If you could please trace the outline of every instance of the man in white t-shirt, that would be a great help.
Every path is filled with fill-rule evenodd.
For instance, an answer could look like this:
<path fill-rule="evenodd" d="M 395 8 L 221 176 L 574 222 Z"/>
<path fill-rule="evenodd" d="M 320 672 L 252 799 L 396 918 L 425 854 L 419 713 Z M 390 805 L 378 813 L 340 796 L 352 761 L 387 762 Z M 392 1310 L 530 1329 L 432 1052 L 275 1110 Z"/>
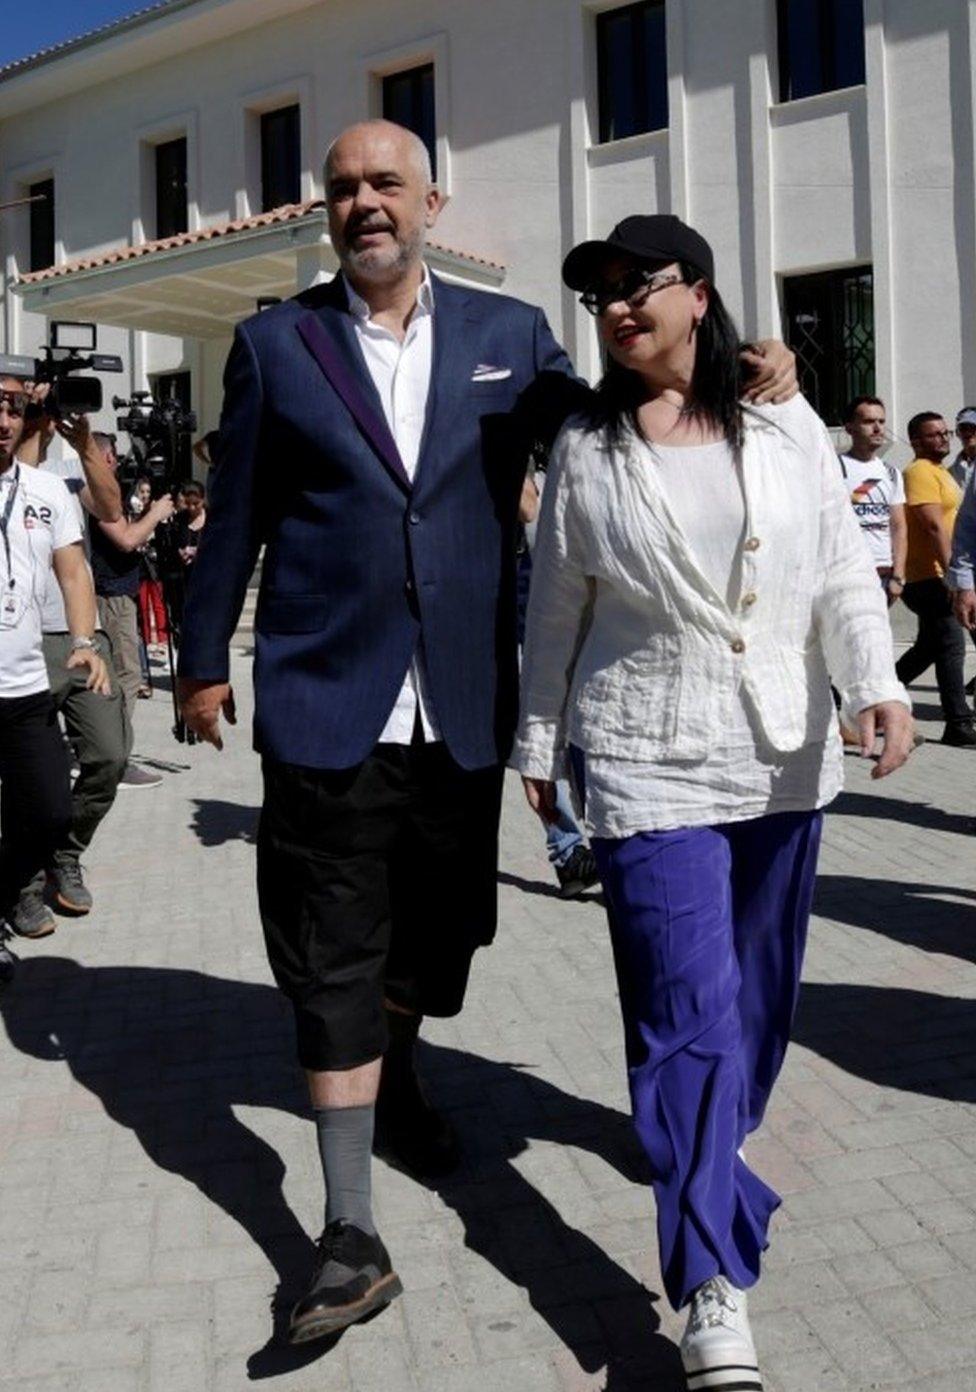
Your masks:
<path fill-rule="evenodd" d="M 905 569 L 907 553 L 907 525 L 904 484 L 900 470 L 884 461 L 881 454 L 886 438 L 886 414 L 883 402 L 878 397 L 860 396 L 851 401 L 846 413 L 845 427 L 851 439 L 850 449 L 839 456 L 840 467 L 850 496 L 852 505 L 890 605 L 901 596 L 905 583 Z"/>
<path fill-rule="evenodd" d="M 95 638 L 97 615 L 93 585 L 82 545 L 81 531 L 68 490 L 61 480 L 17 462 L 17 449 L 22 437 L 29 393 L 23 380 L 0 376 L 0 781 L 4 790 L 0 812 L 0 913 L 6 923 L 24 887 L 44 865 L 70 819 L 69 769 L 50 693 L 42 642 L 41 610 L 52 566 L 62 592 L 71 639 L 68 667 L 88 669 L 87 686 L 98 693 L 110 690 L 108 675 Z"/>

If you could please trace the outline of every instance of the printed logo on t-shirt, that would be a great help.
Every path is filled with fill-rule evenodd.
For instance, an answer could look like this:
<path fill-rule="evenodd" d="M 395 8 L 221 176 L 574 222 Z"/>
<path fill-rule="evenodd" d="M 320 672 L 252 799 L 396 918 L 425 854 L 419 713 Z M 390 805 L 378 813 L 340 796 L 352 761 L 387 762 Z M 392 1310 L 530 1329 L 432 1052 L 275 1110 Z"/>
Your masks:
<path fill-rule="evenodd" d="M 29 501 L 24 508 L 24 528 L 30 531 L 39 523 L 50 527 L 52 521 L 52 510 L 48 505 L 42 505 L 36 509 Z"/>
<path fill-rule="evenodd" d="M 884 481 L 880 478 L 869 478 L 862 481 L 852 492 L 851 501 L 856 515 L 862 527 L 866 530 L 888 530 L 890 516 L 890 504 L 883 492 L 873 496 L 874 491 Z"/>

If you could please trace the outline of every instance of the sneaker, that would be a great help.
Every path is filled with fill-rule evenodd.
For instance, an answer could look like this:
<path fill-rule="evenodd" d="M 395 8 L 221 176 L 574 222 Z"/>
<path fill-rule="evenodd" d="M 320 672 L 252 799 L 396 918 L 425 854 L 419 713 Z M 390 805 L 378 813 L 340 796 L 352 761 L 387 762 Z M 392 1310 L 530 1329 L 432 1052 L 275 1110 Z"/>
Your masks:
<path fill-rule="evenodd" d="M 969 748 L 976 747 L 976 728 L 972 720 L 963 720 L 946 725 L 940 742 L 951 747 Z"/>
<path fill-rule="evenodd" d="M 119 783 L 119 788 L 149 788 L 158 786 L 162 781 L 161 775 L 141 768 L 131 763 L 127 764 Z"/>
<path fill-rule="evenodd" d="M 93 906 L 93 898 L 85 883 L 80 862 L 75 859 L 67 858 L 54 864 L 48 872 L 48 882 L 52 885 L 57 902 L 60 906 L 77 915 L 87 914 Z"/>
<path fill-rule="evenodd" d="M 153 689 L 151 685 L 144 684 L 139 686 L 136 693 L 137 699 L 152 699 L 153 695 Z"/>
<path fill-rule="evenodd" d="M 385 1306 L 402 1293 L 402 1283 L 392 1268 L 388 1254 L 378 1234 L 369 1235 L 349 1222 L 337 1220 L 326 1227 L 319 1241 L 315 1263 L 308 1292 L 294 1307 L 290 1320 L 289 1341 L 293 1344 L 301 1344 L 342 1330 Z"/>
<path fill-rule="evenodd" d="M 17 935 L 27 938 L 41 938 L 49 935 L 55 931 L 56 921 L 51 911 L 44 901 L 42 891 L 36 887 L 23 891 L 8 917 L 9 926 Z"/>
<path fill-rule="evenodd" d="M 565 864 L 555 868 L 559 884 L 559 896 L 563 899 L 571 899 L 577 897 L 598 881 L 598 874 L 593 853 L 587 846 L 579 845 L 573 851 Z"/>
<path fill-rule="evenodd" d="M 692 1295 L 687 1326 L 679 1347 L 689 1392 L 734 1392 L 762 1392 L 762 1384 L 747 1315 L 745 1292 L 735 1287 L 723 1276 L 716 1276 L 703 1283 Z"/>

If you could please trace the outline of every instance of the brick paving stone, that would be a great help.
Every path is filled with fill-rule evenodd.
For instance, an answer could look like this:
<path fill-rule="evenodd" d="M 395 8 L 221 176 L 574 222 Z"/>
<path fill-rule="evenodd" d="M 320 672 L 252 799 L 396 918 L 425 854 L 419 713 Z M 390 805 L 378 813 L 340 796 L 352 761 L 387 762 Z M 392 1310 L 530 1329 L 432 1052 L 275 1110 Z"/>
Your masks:
<path fill-rule="evenodd" d="M 235 1392 L 268 1377 L 284 1392 L 681 1392 L 676 1346 L 684 1322 L 663 1299 L 645 1171 L 627 1119 L 627 1085 L 609 943 L 598 897 L 567 905 L 556 897 L 540 834 L 513 778 L 506 787 L 498 942 L 476 960 L 465 1014 L 425 1028 L 424 1061 L 434 1098 L 453 1115 L 467 1150 L 461 1174 L 434 1190 L 377 1163 L 376 1212 L 405 1286 L 405 1297 L 327 1352 L 296 1355 L 271 1343 L 272 1297 L 295 1298 L 322 1220 L 317 1154 L 291 1053 L 290 1016 L 271 986 L 256 914 L 252 848 L 260 781 L 244 730 L 230 732 L 223 755 L 173 744 L 164 700 L 138 710 L 137 750 L 185 766 L 139 799 L 123 794 L 86 860 L 97 906 L 85 921 L 60 920 L 53 938 L 19 945 L 22 975 L 0 1001 L 8 1045 L 0 1054 L 0 1343 L 0 1392 Z M 971 855 L 975 756 L 927 744 L 900 777 L 877 785 L 857 759 L 847 760 L 848 790 L 829 815 L 796 1037 L 762 1132 L 748 1142 L 749 1161 L 783 1193 L 763 1280 L 749 1300 L 769 1392 L 964 1392 L 976 1360 L 976 1202 L 976 859 Z M 247 721 L 249 658 L 234 655 L 242 724 Z M 165 862 L 147 864 L 145 845 L 165 847 Z"/>

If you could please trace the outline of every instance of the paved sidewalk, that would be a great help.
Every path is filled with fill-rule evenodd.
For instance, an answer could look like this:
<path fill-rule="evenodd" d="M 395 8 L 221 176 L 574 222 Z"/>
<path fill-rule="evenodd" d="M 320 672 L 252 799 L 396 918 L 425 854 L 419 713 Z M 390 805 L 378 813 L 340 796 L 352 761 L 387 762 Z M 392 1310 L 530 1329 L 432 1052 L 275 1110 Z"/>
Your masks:
<path fill-rule="evenodd" d="M 505 807 L 499 940 L 478 959 L 464 1016 L 429 1029 L 426 1056 L 437 1096 L 463 1132 L 468 1160 L 458 1179 L 433 1191 L 377 1164 L 377 1216 L 405 1283 L 404 1299 L 325 1353 L 293 1358 L 269 1344 L 275 1287 L 294 1294 L 322 1221 L 317 1152 L 291 1057 L 289 1016 L 269 983 L 252 887 L 258 767 L 247 745 L 249 661 L 234 660 L 243 721 L 222 754 L 175 745 L 163 695 L 138 707 L 139 752 L 189 764 L 157 790 L 122 792 L 87 864 L 98 907 L 87 920 L 60 920 L 55 937 L 23 946 L 20 979 L 0 1000 L 6 1036 L 0 1055 L 0 1373 L 1 1392 L 236 1392 L 263 1378 L 283 1392 L 672 1392 L 682 1387 L 674 1342 L 682 1327 L 661 1296 L 651 1203 L 628 1124 L 620 1036 L 603 915 L 597 900 L 564 906 L 555 896 L 539 833 L 512 780 Z M 764 1277 L 751 1306 L 769 1392 L 849 1392 L 901 1388 L 964 1392 L 976 1383 L 976 757 L 930 745 L 891 784 L 873 785 L 859 760 L 848 759 L 848 791 L 829 819 L 798 1034 L 764 1133 L 750 1144 L 750 1160 L 784 1196 Z M 920 692 L 921 715 L 933 714 L 934 694 Z"/>

